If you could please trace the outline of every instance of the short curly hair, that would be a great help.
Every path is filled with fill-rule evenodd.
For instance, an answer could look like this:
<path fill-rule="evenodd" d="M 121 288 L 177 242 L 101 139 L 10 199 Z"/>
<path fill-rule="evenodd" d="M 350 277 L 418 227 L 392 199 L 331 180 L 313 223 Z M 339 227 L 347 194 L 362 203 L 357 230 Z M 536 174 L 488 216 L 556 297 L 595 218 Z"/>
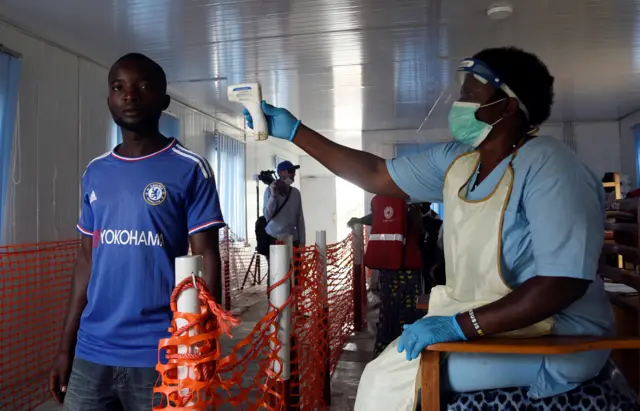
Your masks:
<path fill-rule="evenodd" d="M 481 61 L 491 68 L 511 89 L 526 107 L 529 113 L 529 126 L 538 126 L 549 118 L 554 98 L 554 78 L 550 73 L 547 67 L 536 55 L 514 47 L 501 47 L 485 49 L 476 54 L 473 58 Z"/>
<path fill-rule="evenodd" d="M 159 86 L 162 93 L 166 93 L 167 89 L 167 80 L 165 72 L 160 65 L 146 55 L 139 53 L 128 53 L 117 60 L 112 66 L 110 71 L 112 71 L 120 62 L 125 61 L 135 61 L 140 63 L 144 65 L 146 70 L 149 70 L 149 74 L 157 81 Z"/>

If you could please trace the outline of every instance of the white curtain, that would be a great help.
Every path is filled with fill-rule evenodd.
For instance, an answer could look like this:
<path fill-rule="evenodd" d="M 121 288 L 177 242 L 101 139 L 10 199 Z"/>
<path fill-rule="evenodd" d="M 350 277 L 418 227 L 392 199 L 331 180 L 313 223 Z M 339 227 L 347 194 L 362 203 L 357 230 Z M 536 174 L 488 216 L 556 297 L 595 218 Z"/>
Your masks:
<path fill-rule="evenodd" d="M 218 188 L 223 215 L 230 228 L 238 240 L 245 240 L 247 231 L 246 228 L 246 185 L 245 170 L 246 166 L 245 153 L 245 143 L 238 140 L 218 132 L 214 133 L 215 141 L 215 155 L 211 156 L 214 161 L 211 161 L 213 167 L 217 170 L 216 175 L 216 181 Z"/>

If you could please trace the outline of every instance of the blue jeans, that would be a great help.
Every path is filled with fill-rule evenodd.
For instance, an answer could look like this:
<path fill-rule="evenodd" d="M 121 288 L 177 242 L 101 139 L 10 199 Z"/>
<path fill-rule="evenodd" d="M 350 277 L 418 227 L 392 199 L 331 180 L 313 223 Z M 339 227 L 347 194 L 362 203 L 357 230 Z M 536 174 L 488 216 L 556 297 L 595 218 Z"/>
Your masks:
<path fill-rule="evenodd" d="M 89 362 L 76 357 L 74 361 L 64 400 L 63 411 L 151 411 L 152 407 L 160 404 L 151 401 L 159 402 L 158 398 L 154 398 L 153 390 L 158 378 L 158 374 L 154 368 L 112 367 Z"/>

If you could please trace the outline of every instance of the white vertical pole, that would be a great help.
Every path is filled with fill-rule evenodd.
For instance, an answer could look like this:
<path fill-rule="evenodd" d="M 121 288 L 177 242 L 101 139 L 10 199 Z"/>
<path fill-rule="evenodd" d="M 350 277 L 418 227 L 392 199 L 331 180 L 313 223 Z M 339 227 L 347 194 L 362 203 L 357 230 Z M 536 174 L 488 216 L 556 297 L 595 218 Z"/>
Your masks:
<path fill-rule="evenodd" d="M 326 405 L 330 405 L 331 399 L 331 369 L 330 365 L 331 351 L 330 353 L 331 347 L 329 331 L 330 324 L 329 317 L 329 300 L 327 258 L 327 254 L 326 231 L 316 231 L 316 245 L 319 255 L 320 261 L 322 265 L 323 277 L 322 289 L 323 295 L 323 336 L 324 344 L 326 344 L 327 354 L 324 360 L 324 368 L 323 395 Z"/>
<path fill-rule="evenodd" d="M 203 269 L 203 257 L 199 255 L 194 256 L 189 256 L 179 257 L 175 259 L 175 280 L 176 286 L 185 279 L 193 276 L 201 277 Z M 200 302 L 198 296 L 198 291 L 194 288 L 190 288 L 182 291 L 177 299 L 177 311 L 183 313 L 192 313 L 196 314 L 200 312 Z M 195 379 L 195 372 L 187 366 L 178 366 L 177 375 L 178 380 L 182 380 L 188 377 Z M 188 353 L 190 347 L 183 345 L 179 345 L 177 349 L 179 354 L 184 354 Z M 176 319 L 176 326 L 179 328 L 186 325 L 187 321 L 183 319 Z M 189 389 L 181 389 L 178 393 L 183 396 L 189 393 Z M 190 336 L 195 335 L 196 331 L 192 329 L 188 332 Z"/>
<path fill-rule="evenodd" d="M 288 260 L 291 261 L 293 257 L 293 236 L 291 235 L 286 235 L 282 236 L 282 242 L 287 246 L 288 254 Z"/>
<path fill-rule="evenodd" d="M 281 377 L 283 381 L 288 381 L 290 377 L 290 356 L 291 344 L 290 340 L 291 330 L 291 307 L 289 306 L 283 308 L 278 319 L 279 328 L 278 333 L 278 339 L 281 343 L 281 347 L 278 354 L 282 364 L 282 370 L 277 362 L 273 362 L 273 368 L 275 372 L 281 372 Z M 270 280 L 271 287 L 286 278 L 290 268 L 289 247 L 286 245 L 270 245 L 270 268 L 269 272 Z M 289 281 L 283 281 L 283 283 L 272 289 L 269 296 L 270 302 L 273 306 L 279 308 L 283 306 L 289 297 L 291 288 Z"/>
<path fill-rule="evenodd" d="M 287 249 L 287 259 L 289 263 L 289 264 L 293 264 L 293 236 L 291 235 L 283 235 L 281 241 L 286 245 Z M 296 284 L 294 283 L 295 277 L 295 272 L 293 272 L 291 279 L 291 284 Z"/>
<path fill-rule="evenodd" d="M 325 290 L 327 290 L 328 277 L 327 262 L 327 250 L 326 235 L 326 231 L 322 230 L 323 231 L 316 231 L 316 245 L 319 252 L 323 268 L 324 276 Z"/>

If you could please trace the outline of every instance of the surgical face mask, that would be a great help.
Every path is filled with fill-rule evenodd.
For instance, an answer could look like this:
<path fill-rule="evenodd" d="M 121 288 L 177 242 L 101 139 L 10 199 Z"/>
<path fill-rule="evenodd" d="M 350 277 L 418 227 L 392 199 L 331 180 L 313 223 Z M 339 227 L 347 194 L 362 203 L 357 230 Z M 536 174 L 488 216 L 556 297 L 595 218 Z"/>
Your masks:
<path fill-rule="evenodd" d="M 454 102 L 449 114 L 448 120 L 450 129 L 455 139 L 461 143 L 477 147 L 484 141 L 491 131 L 494 126 L 503 119 L 501 118 L 492 124 L 488 124 L 481 121 L 476 118 L 476 113 L 480 108 L 489 106 L 505 100 L 503 99 L 484 105 L 478 103 L 462 102 Z"/>
<path fill-rule="evenodd" d="M 291 186 L 294 182 L 294 180 L 290 177 L 288 177 L 284 179 L 284 183 L 288 185 L 289 186 Z"/>

